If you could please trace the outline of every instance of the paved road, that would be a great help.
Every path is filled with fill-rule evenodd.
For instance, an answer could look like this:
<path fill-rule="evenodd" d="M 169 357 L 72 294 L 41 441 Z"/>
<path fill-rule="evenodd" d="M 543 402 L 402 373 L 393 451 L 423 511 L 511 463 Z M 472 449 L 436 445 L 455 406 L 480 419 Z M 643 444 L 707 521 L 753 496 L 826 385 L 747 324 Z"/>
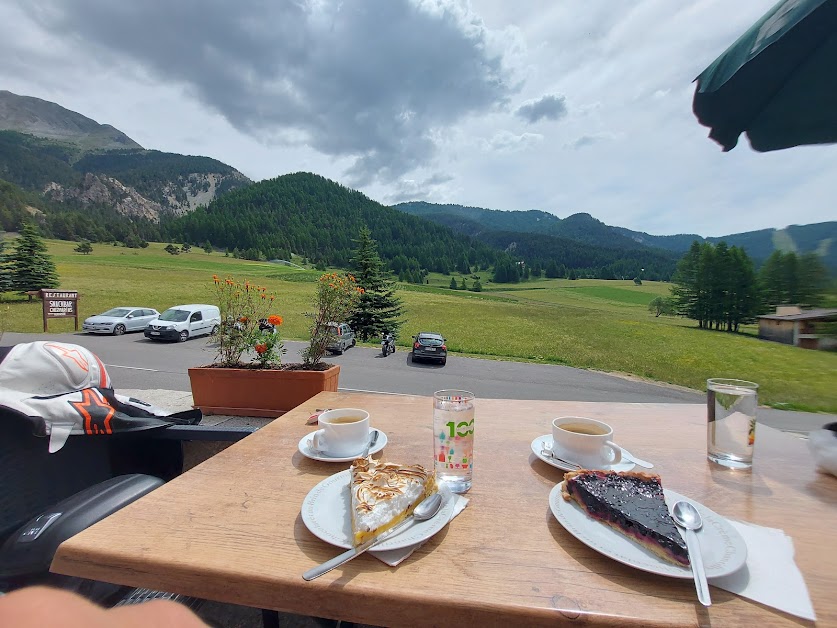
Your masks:
<path fill-rule="evenodd" d="M 415 364 L 408 360 L 408 353 L 399 347 L 396 353 L 384 358 L 377 348 L 357 346 L 338 356 L 329 356 L 327 360 L 341 365 L 341 390 L 367 390 L 392 393 L 430 395 L 438 389 L 449 388 L 472 390 L 479 398 L 491 398 L 664 403 L 702 403 L 705 397 L 703 392 L 677 387 L 654 384 L 616 376 L 562 366 L 499 361 L 449 356 L 446 366 L 431 364 Z M 216 353 L 204 337 L 181 343 L 159 343 L 148 340 L 141 334 L 127 334 L 119 337 L 90 335 L 78 333 L 58 334 L 20 334 L 7 332 L 2 339 L 3 345 L 50 339 L 82 345 L 96 353 L 107 365 L 115 389 L 190 391 L 187 368 L 211 363 Z M 764 409 L 759 412 L 760 420 L 779 427 L 807 432 L 837 418 L 830 415 L 819 415 Z M 285 362 L 300 361 L 299 351 L 306 345 L 300 342 L 288 341 Z"/>
<path fill-rule="evenodd" d="M 693 403 L 702 401 L 704 394 L 672 387 L 666 387 L 568 367 L 488 360 L 450 356 L 445 367 L 433 364 L 414 364 L 408 360 L 408 353 L 400 348 L 384 359 L 377 348 L 355 346 L 341 355 L 327 356 L 327 361 L 341 365 L 340 388 L 411 394 L 429 395 L 442 388 L 457 388 L 471 390 L 479 397 L 559 400 Z M 84 345 L 98 355 L 106 363 L 115 388 L 190 390 L 187 368 L 211 363 L 215 354 L 213 346 L 203 337 L 180 343 L 161 343 L 148 340 L 141 334 L 127 334 L 117 337 L 80 334 L 26 334 L 6 333 L 3 338 L 3 344 L 52 339 Z M 305 346 L 302 342 L 286 342 L 287 351 L 284 362 L 300 361 L 299 351 Z"/>

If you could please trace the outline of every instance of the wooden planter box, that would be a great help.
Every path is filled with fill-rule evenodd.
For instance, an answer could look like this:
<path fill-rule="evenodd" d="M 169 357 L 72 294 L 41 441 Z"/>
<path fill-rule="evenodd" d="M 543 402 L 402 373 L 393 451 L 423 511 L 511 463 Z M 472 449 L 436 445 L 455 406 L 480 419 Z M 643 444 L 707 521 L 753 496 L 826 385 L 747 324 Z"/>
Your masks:
<path fill-rule="evenodd" d="M 285 370 L 263 370 L 197 367 L 188 369 L 191 385 L 194 405 L 207 415 L 215 414 L 274 418 L 292 409 L 322 391 L 337 391 L 340 366 L 336 365 L 323 371 Z"/>

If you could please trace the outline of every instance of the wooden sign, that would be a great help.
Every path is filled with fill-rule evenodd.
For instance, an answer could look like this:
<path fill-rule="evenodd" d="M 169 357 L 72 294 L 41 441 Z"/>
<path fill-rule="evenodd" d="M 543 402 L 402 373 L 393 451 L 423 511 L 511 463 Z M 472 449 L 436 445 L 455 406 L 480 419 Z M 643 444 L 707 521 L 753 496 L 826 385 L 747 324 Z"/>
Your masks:
<path fill-rule="evenodd" d="M 43 316 L 44 332 L 47 332 L 47 321 L 51 318 L 75 318 L 75 330 L 78 331 L 78 291 L 40 289 L 40 293 L 43 303 Z"/>

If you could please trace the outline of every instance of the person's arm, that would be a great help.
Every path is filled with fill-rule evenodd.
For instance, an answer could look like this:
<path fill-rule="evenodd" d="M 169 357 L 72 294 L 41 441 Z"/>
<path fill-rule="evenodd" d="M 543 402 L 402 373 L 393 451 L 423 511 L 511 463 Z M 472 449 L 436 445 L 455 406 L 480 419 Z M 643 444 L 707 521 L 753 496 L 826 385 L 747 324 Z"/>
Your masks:
<path fill-rule="evenodd" d="M 109 609 L 101 608 L 80 596 L 66 591 L 39 586 L 22 589 L 0 597 L 0 625 L 18 628 L 39 628 L 43 626 L 58 628 L 145 628 L 151 626 L 158 628 L 207 628 L 205 624 L 187 608 L 175 602 L 161 600 Z"/>

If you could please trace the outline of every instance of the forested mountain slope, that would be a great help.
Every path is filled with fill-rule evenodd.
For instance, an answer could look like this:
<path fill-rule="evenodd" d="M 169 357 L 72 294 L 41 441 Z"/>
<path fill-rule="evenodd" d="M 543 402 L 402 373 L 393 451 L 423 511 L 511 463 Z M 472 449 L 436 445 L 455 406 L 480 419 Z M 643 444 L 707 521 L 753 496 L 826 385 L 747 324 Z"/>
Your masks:
<path fill-rule="evenodd" d="M 426 220 L 411 216 L 371 200 L 361 193 L 312 173 L 295 173 L 263 181 L 220 197 L 205 207 L 168 222 L 164 225 L 170 240 L 197 243 L 208 241 L 215 246 L 236 249 L 246 257 L 289 258 L 290 252 L 304 256 L 313 261 L 344 267 L 349 265 L 360 228 L 365 224 L 370 229 L 383 259 L 388 260 L 401 256 L 414 260 L 420 268 L 440 272 L 452 270 L 465 258 L 473 265 L 486 267 L 494 261 L 497 251 L 468 237 Z"/>

